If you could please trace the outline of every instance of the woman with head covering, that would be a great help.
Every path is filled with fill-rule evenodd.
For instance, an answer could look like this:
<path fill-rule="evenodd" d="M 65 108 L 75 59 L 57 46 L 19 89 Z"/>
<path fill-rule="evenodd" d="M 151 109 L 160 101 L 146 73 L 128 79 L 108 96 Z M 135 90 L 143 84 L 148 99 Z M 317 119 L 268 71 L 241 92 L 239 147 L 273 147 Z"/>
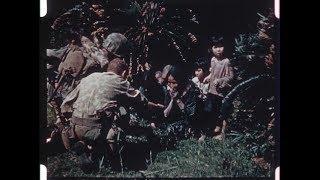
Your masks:
<path fill-rule="evenodd" d="M 179 66 L 172 66 L 168 74 L 167 84 L 169 88 L 167 90 L 165 97 L 164 106 L 165 104 L 165 110 L 163 111 L 164 119 L 164 123 L 168 125 L 170 132 L 184 136 L 187 131 L 195 127 L 195 123 L 198 119 L 201 99 L 199 97 L 199 89 L 197 89 L 192 81 L 188 78 L 188 74 L 184 69 Z"/>

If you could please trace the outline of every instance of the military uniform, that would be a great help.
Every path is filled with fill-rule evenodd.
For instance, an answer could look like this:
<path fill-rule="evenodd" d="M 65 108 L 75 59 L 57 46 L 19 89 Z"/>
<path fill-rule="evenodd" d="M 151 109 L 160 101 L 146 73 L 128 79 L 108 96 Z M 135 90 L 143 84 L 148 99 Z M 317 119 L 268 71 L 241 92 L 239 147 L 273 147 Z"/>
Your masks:
<path fill-rule="evenodd" d="M 82 79 L 78 86 L 70 93 L 66 97 L 61 106 L 61 113 L 72 113 L 72 117 L 70 119 L 70 127 L 64 130 L 62 138 L 66 148 L 70 150 L 70 144 L 69 140 L 72 139 L 83 141 L 86 145 L 91 145 L 96 153 L 91 153 L 94 155 L 100 160 L 107 147 L 107 143 L 112 143 L 116 142 L 118 135 L 121 130 L 117 125 L 117 121 L 122 121 L 119 118 L 119 106 L 127 106 L 131 105 L 140 106 L 147 106 L 148 102 L 139 92 L 131 88 L 129 82 L 113 72 L 101 72 L 97 73 L 94 73 Z M 110 161 L 115 162 L 114 158 L 118 158 L 116 156 L 112 156 Z M 115 151 L 111 150 L 114 155 Z"/>
<path fill-rule="evenodd" d="M 75 132 L 77 137 L 81 138 L 86 137 L 87 132 L 92 129 L 101 129 L 105 132 L 105 129 L 111 128 L 113 118 L 112 114 L 115 110 L 119 104 L 127 104 L 133 101 L 140 102 L 145 105 L 147 102 L 146 98 L 141 97 L 138 99 L 136 92 L 132 89 L 131 89 L 128 81 L 123 79 L 122 77 L 112 72 L 104 72 L 102 73 L 94 73 L 82 79 L 80 83 L 66 98 L 63 102 L 61 106 L 61 111 L 64 113 L 68 112 L 72 112 L 71 123 L 76 124 L 80 126 L 87 126 L 87 128 L 77 128 L 76 126 Z M 103 133 L 106 137 L 107 134 L 108 133 L 96 130 L 95 133 L 89 133 L 90 135 L 89 139 L 94 140 Z M 80 129 L 78 134 L 77 129 Z M 111 132 L 108 134 L 112 134 Z"/>
<path fill-rule="evenodd" d="M 59 75 L 57 81 L 59 86 L 48 97 L 48 101 L 54 99 L 55 103 L 60 107 L 61 103 L 60 99 L 65 99 L 68 94 L 79 84 L 81 79 L 95 72 L 102 72 L 108 64 L 110 60 L 108 54 L 109 53 L 113 54 L 117 57 L 121 57 L 126 55 L 126 45 L 127 41 L 126 37 L 121 34 L 117 33 L 112 33 L 104 40 L 104 44 L 105 51 L 97 47 L 89 38 L 82 36 L 81 39 L 81 46 L 74 44 L 70 44 L 59 49 L 47 49 L 47 56 L 51 57 L 55 57 L 61 60 L 61 62 L 58 68 L 58 73 Z M 60 115 L 60 109 L 56 107 L 56 111 L 59 111 Z"/>
<path fill-rule="evenodd" d="M 79 81 L 81 79 L 92 73 L 97 72 L 101 72 L 108 64 L 111 59 L 108 58 L 108 54 L 110 53 L 116 57 L 123 57 L 127 55 L 129 50 L 129 46 L 127 38 L 121 34 L 117 33 L 112 33 L 103 41 L 103 48 L 107 51 L 104 51 L 96 46 L 89 38 L 82 36 L 81 39 L 81 46 L 73 44 L 70 44 L 59 49 L 47 49 L 47 57 L 55 57 L 61 60 L 61 62 L 58 68 L 58 72 L 65 83 L 61 91 L 64 95 L 68 93 L 75 88 Z"/>

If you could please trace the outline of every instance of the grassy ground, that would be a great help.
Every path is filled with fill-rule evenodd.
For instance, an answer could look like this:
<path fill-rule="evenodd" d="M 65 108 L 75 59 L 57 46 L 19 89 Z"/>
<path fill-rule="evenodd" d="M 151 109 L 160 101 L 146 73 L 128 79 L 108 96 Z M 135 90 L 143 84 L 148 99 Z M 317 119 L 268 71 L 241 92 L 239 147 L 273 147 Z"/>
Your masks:
<path fill-rule="evenodd" d="M 158 154 L 154 162 L 144 171 L 127 171 L 123 173 L 117 173 L 113 172 L 108 168 L 106 168 L 97 173 L 91 174 L 84 174 L 77 165 L 77 158 L 72 154 L 67 152 L 53 156 L 48 157 L 48 177 L 67 177 L 71 176 L 84 177 L 106 177 L 165 177 L 163 178 L 170 177 L 270 177 L 270 169 L 263 169 L 252 162 L 251 154 L 242 147 L 233 143 L 228 139 L 224 142 L 209 139 L 200 144 L 194 140 L 190 139 L 179 142 L 177 150 L 168 151 L 164 151 Z"/>
<path fill-rule="evenodd" d="M 189 139 L 191 140 L 180 141 L 177 151 L 166 151 L 159 154 L 154 164 L 151 165 L 146 172 L 147 177 L 218 177 L 222 176 L 224 177 L 263 176 L 269 176 L 268 170 L 264 170 L 254 164 L 251 159 L 251 155 L 242 147 L 233 143 L 228 139 L 224 142 L 209 139 L 200 144 L 195 140 Z"/>

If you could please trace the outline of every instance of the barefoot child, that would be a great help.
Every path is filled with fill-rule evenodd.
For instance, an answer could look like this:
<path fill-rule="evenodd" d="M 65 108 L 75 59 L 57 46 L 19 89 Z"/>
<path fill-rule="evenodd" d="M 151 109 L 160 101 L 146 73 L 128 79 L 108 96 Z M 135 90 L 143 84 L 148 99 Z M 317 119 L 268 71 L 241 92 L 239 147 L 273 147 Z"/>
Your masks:
<path fill-rule="evenodd" d="M 224 56 L 224 45 L 223 38 L 222 37 L 218 38 L 211 38 L 211 47 L 210 52 L 212 52 L 211 65 L 210 69 L 210 73 L 204 80 L 204 82 L 209 82 L 208 99 L 206 105 L 206 111 L 210 113 L 210 118 L 212 123 L 212 127 L 215 127 L 213 133 L 214 137 L 218 139 L 222 139 L 224 135 L 224 132 L 226 124 L 225 119 L 221 119 L 221 106 L 222 100 L 226 92 L 230 87 L 229 83 L 233 76 L 233 70 L 230 64 L 230 60 Z M 205 137 L 200 137 L 203 139 Z"/>

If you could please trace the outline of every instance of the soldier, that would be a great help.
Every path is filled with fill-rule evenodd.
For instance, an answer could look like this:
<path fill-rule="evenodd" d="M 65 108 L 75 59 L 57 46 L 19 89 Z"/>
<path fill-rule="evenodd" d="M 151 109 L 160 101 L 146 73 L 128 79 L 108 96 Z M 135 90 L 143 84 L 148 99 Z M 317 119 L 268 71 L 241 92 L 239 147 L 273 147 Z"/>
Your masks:
<path fill-rule="evenodd" d="M 112 33 L 103 41 L 102 48 L 98 48 L 90 39 L 83 36 L 78 40 L 73 41 L 68 45 L 59 49 L 55 50 L 49 49 L 47 51 L 47 56 L 52 56 L 60 59 L 61 62 L 58 68 L 58 76 L 55 85 L 55 89 L 50 95 L 48 102 L 52 104 L 57 104 L 53 107 L 60 107 L 62 101 L 66 96 L 70 92 L 75 88 L 82 78 L 87 76 L 92 73 L 97 72 L 102 72 L 107 66 L 109 61 L 115 58 L 121 58 L 125 57 L 129 53 L 127 52 L 128 46 L 127 39 L 122 35 L 118 33 Z M 58 123 L 65 118 L 62 116 L 57 117 L 57 123 Z M 60 114 L 60 108 L 55 108 L 58 113 L 56 114 Z M 74 39 L 77 39 L 76 35 Z"/>
<path fill-rule="evenodd" d="M 140 92 L 131 88 L 129 83 L 126 79 L 128 71 L 128 67 L 125 61 L 119 58 L 116 58 L 110 61 L 105 71 L 107 72 L 100 72 L 94 73 L 82 79 L 78 86 L 66 97 L 61 106 L 61 111 L 64 113 L 71 113 L 72 115 L 70 119 L 71 127 L 71 131 L 67 131 L 69 134 L 63 133 L 72 138 L 80 139 L 80 143 L 76 144 L 81 163 L 81 167 L 85 170 L 88 164 L 93 165 L 97 168 L 99 158 L 104 155 L 102 153 L 109 149 L 114 157 L 115 155 L 116 157 L 115 146 L 116 137 L 121 129 L 113 125 L 115 114 L 119 106 L 139 106 L 142 108 L 152 107 L 163 108 L 163 106 L 149 102 Z M 92 146 L 92 151 L 90 159 L 84 151 L 86 145 Z M 63 137 L 66 148 L 70 148 L 68 138 Z M 104 145 L 108 141 L 109 146 Z M 112 165 L 116 164 L 113 160 Z"/>

